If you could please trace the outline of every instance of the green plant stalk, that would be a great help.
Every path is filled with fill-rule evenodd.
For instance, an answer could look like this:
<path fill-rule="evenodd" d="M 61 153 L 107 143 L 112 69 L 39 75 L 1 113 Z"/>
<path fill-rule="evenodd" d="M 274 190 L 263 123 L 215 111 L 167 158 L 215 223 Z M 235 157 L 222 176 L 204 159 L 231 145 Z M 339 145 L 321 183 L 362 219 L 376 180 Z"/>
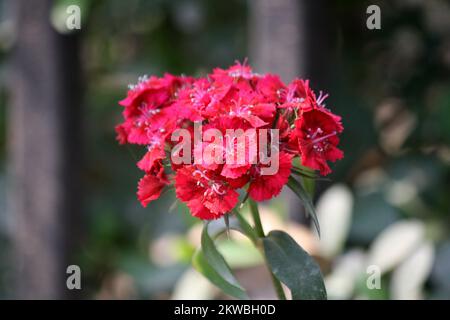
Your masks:
<path fill-rule="evenodd" d="M 255 230 L 257 234 L 260 238 L 264 238 L 265 236 L 260 217 L 259 212 L 257 205 L 253 200 L 249 199 L 250 210 L 255 226 Z M 267 259 L 265 255 L 264 250 L 261 250 L 265 260 L 265 262 L 270 273 L 273 285 L 278 298 L 281 300 L 286 300 L 286 297 L 282 287 L 281 283 L 270 270 L 269 265 L 268 267 Z"/>

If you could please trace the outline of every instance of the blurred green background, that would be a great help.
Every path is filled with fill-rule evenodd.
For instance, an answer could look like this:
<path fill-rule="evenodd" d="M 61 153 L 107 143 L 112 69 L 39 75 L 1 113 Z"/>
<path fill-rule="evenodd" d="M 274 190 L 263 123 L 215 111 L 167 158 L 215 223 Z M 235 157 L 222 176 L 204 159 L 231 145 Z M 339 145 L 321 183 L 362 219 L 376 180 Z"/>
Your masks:
<path fill-rule="evenodd" d="M 292 74 L 311 79 L 313 89 L 329 92 L 328 107 L 342 116 L 345 129 L 340 145 L 346 157 L 334 165 L 330 180 L 317 182 L 316 202 L 323 231 L 320 241 L 311 231 L 300 207 L 286 194 L 262 208 L 266 228 L 284 228 L 321 263 L 330 299 L 450 299 L 450 1 L 441 0 L 350 1 L 273 1 L 273 9 L 264 1 L 151 0 L 108 1 L 66 0 L 48 4 L 49 31 L 69 41 L 77 40 L 80 108 L 79 129 L 81 157 L 79 162 L 80 196 L 76 233 L 69 224 L 62 237 L 76 238 L 76 246 L 65 254 L 64 263 L 80 265 L 82 272 L 82 288 L 75 297 L 88 298 L 158 299 L 163 298 L 225 298 L 190 267 L 190 258 L 198 243 L 200 222 L 191 217 L 185 208 L 176 204 L 172 193 L 143 209 L 135 198 L 136 184 L 141 175 L 135 164 L 144 152 L 138 148 L 119 146 L 115 140 L 114 125 L 121 121 L 121 107 L 116 103 L 125 96 L 127 84 L 135 82 L 139 75 L 171 73 L 202 76 L 216 66 L 226 67 L 247 57 L 256 72 L 284 72 L 284 81 L 291 81 Z M 11 92 L 16 89 L 10 68 L 17 44 L 15 18 L 10 9 L 12 1 L 1 2 L 0 47 L 0 298 L 23 297 L 15 288 L 17 270 L 15 236 L 19 226 L 13 206 L 8 206 L 11 177 L 8 171 L 17 146 L 8 134 L 21 129 L 13 120 Z M 231 234 L 231 239 L 224 238 L 220 248 L 253 298 L 273 298 L 270 283 L 257 252 L 237 235 Z M 65 30 L 66 9 L 69 4 L 80 5 L 82 17 L 81 31 Z M 381 30 L 368 30 L 366 7 L 376 3 L 381 9 Z M 370 289 L 366 284 L 369 264 L 381 269 L 381 288 Z M 51 295 L 31 290 L 26 297 L 66 297 L 67 291 Z M 277 33 L 273 31 L 283 22 L 293 25 Z M 66 76 L 68 71 L 61 65 L 58 72 Z M 295 49 L 279 47 L 293 42 Z"/>

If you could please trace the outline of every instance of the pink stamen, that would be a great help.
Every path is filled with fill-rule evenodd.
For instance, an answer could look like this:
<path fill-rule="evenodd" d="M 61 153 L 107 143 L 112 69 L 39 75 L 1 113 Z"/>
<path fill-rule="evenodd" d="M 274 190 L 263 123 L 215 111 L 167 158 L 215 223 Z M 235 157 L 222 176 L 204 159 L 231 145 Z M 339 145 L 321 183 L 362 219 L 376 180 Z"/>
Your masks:
<path fill-rule="evenodd" d="M 318 134 L 322 134 L 323 132 L 321 128 L 317 128 L 313 135 L 308 137 L 309 138 L 314 139 Z"/>
<path fill-rule="evenodd" d="M 198 175 L 202 178 L 203 178 L 208 181 L 211 181 L 211 179 L 207 177 L 205 173 L 197 169 L 198 170 L 196 170 L 191 174 L 195 177 L 197 175 Z"/>
<path fill-rule="evenodd" d="M 318 138 L 313 140 L 309 143 L 314 144 L 315 144 L 322 141 L 327 139 L 331 137 L 336 135 L 338 133 L 335 131 L 329 134 Z"/>
<path fill-rule="evenodd" d="M 223 195 L 227 192 L 223 191 L 220 191 L 221 185 L 219 185 L 215 183 L 213 183 L 211 187 L 214 192 L 219 195 Z"/>
<path fill-rule="evenodd" d="M 316 99 L 318 100 L 316 100 L 319 105 L 322 105 L 324 101 L 329 95 L 327 94 L 323 94 L 323 93 L 321 90 L 319 93 L 319 97 Z"/>

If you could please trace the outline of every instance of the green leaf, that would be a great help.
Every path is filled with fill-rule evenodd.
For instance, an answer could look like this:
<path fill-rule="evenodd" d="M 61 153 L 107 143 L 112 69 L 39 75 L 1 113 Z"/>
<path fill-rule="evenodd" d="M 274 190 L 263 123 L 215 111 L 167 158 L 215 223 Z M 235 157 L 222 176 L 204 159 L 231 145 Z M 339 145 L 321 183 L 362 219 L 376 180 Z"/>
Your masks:
<path fill-rule="evenodd" d="M 315 181 L 332 181 L 328 178 L 321 177 L 313 172 L 309 172 L 303 171 L 298 168 L 294 167 L 291 168 L 291 173 L 300 177 L 303 178 L 313 179 Z"/>
<path fill-rule="evenodd" d="M 249 200 L 249 204 L 250 212 L 253 218 L 255 226 L 256 227 L 254 229 L 259 238 L 260 237 L 264 237 L 265 236 L 260 217 L 258 206 L 256 202 L 254 200 L 250 199 Z"/>
<path fill-rule="evenodd" d="M 226 213 L 224 216 L 224 224 L 225 222 L 227 236 L 230 237 L 230 228 L 229 213 Z"/>
<path fill-rule="evenodd" d="M 307 177 L 301 177 L 302 184 L 310 197 L 312 198 L 314 194 L 315 188 L 315 180 Z"/>
<path fill-rule="evenodd" d="M 310 215 L 317 230 L 319 236 L 320 238 L 320 228 L 318 219 L 316 214 L 315 209 L 310 196 L 301 183 L 300 183 L 295 179 L 291 176 L 288 181 L 288 185 L 291 190 L 301 199 L 308 215 Z"/>
<path fill-rule="evenodd" d="M 230 268 L 223 257 L 217 249 L 213 241 L 209 235 L 208 230 L 208 223 L 206 223 L 203 229 L 201 238 L 201 242 L 202 252 L 205 260 L 214 273 L 209 272 L 208 275 L 216 277 L 216 282 L 214 282 L 209 278 L 212 282 L 219 286 L 224 292 L 233 296 L 240 299 L 249 299 L 245 291 L 239 283 L 232 273 Z"/>
<path fill-rule="evenodd" d="M 307 254 L 288 234 L 282 231 L 275 230 L 270 232 L 263 240 L 263 246 L 267 261 L 271 270 L 278 280 L 284 283 L 290 289 L 294 300 L 323 300 L 327 299 L 326 291 L 321 272 L 319 267 L 312 257 Z"/>
<path fill-rule="evenodd" d="M 304 171 L 298 168 L 294 167 L 291 168 L 292 173 L 303 177 L 307 177 L 313 179 L 318 179 L 318 177 L 314 172 L 310 172 Z"/>
<path fill-rule="evenodd" d="M 247 295 L 242 289 L 237 287 L 233 285 L 227 281 L 210 265 L 205 257 L 204 253 L 200 249 L 195 252 L 192 259 L 192 263 L 195 269 L 208 279 L 209 281 L 221 289 L 225 293 L 231 296 L 235 297 L 239 299 L 248 299 Z"/>

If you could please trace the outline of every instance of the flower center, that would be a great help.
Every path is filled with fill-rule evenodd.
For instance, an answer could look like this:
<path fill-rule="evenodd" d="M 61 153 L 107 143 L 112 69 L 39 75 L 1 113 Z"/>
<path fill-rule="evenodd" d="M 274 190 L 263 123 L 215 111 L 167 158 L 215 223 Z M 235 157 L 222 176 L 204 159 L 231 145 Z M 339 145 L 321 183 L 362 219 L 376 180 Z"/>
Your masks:
<path fill-rule="evenodd" d="M 329 146 L 328 138 L 338 135 L 337 134 L 336 130 L 328 134 L 324 135 L 323 136 L 324 132 L 319 126 L 314 132 L 311 128 L 307 129 L 308 133 L 306 136 L 308 139 L 312 139 L 307 143 L 307 145 L 311 144 L 313 145 L 313 149 L 318 152 L 322 152 L 326 150 Z"/>
<path fill-rule="evenodd" d="M 201 187 L 206 189 L 203 195 L 206 197 L 213 195 L 214 193 L 218 195 L 222 195 L 226 194 L 226 192 L 223 188 L 223 184 L 218 182 L 216 182 L 207 176 L 205 172 L 197 169 L 192 173 L 194 177 L 198 176 L 199 177 L 205 181 L 199 180 L 198 180 L 196 184 Z"/>

